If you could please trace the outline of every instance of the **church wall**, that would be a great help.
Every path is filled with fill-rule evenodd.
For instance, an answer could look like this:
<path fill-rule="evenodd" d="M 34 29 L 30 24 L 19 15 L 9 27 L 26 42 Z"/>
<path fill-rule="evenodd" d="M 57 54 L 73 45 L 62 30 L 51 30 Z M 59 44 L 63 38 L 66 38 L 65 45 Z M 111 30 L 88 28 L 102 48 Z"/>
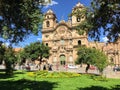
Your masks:
<path fill-rule="evenodd" d="M 54 64 L 61 64 L 61 62 L 64 58 L 65 62 L 65 64 L 75 64 L 75 60 L 77 59 L 77 49 L 79 45 L 85 45 L 85 46 L 98 49 L 106 53 L 106 55 L 108 55 L 108 60 L 111 64 L 111 58 L 113 58 L 113 60 L 112 62 L 117 65 L 119 65 L 120 63 L 120 39 L 116 44 L 114 43 L 108 43 L 108 44 L 97 42 L 90 42 L 88 41 L 88 37 L 85 32 L 83 35 L 79 35 L 73 26 L 75 26 L 80 23 L 75 20 L 78 19 L 74 16 L 72 16 L 72 23 L 64 22 L 66 21 L 62 20 L 58 23 L 56 23 L 55 18 L 56 17 L 53 11 L 49 10 L 46 15 L 47 15 L 53 18 L 47 18 L 47 16 L 46 17 L 43 23 L 42 36 L 42 40 L 45 44 L 48 43 L 48 45 L 51 49 L 50 50 L 50 56 L 48 62 Z M 46 21 L 50 21 L 50 26 L 48 27 L 46 27 Z M 85 19 L 83 18 L 82 18 L 81 21 Z M 79 7 L 80 4 L 76 6 Z M 50 12 L 50 16 L 49 14 Z"/>

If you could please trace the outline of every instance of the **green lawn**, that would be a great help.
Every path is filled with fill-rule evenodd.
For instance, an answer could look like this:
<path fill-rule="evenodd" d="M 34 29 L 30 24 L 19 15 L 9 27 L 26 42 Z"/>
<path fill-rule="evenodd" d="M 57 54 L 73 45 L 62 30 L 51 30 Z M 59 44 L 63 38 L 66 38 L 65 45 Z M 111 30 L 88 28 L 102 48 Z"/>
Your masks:
<path fill-rule="evenodd" d="M 120 90 L 120 79 L 105 79 L 103 80 L 98 78 L 98 76 L 85 75 L 81 75 L 77 77 L 70 77 L 72 78 L 65 77 L 47 78 L 33 77 L 27 76 L 29 75 L 25 73 L 27 72 L 18 71 L 20 72 L 15 72 L 14 76 L 7 76 L 3 74 L 5 73 L 0 73 L 0 90 Z"/>

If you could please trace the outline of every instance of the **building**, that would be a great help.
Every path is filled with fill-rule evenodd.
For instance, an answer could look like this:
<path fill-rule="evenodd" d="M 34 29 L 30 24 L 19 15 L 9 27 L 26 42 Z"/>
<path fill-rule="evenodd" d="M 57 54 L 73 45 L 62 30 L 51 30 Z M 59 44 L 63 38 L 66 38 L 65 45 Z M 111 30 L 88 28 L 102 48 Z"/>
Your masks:
<path fill-rule="evenodd" d="M 109 57 L 109 62 L 113 63 L 117 65 L 119 65 L 120 63 L 120 40 L 119 40 L 115 43 L 108 43 L 108 44 L 97 42 L 89 42 L 88 39 L 87 33 L 85 32 L 81 35 L 78 34 L 76 29 L 74 27 L 81 23 L 81 21 L 85 20 L 85 18 L 83 17 L 78 17 L 74 15 L 72 15 L 70 19 L 66 22 L 63 20 L 62 20 L 59 22 L 57 22 L 57 19 L 55 14 L 50 8 L 44 15 L 43 27 L 42 32 L 42 41 L 47 45 L 50 47 L 50 54 L 51 54 L 49 58 L 48 62 L 54 64 L 59 64 L 63 65 L 68 64 L 74 64 L 76 59 L 77 59 L 77 49 L 79 45 L 84 45 L 88 47 L 93 47 L 101 50 L 105 52 Z M 77 3 L 75 7 L 73 7 L 72 12 L 74 12 L 76 10 L 82 10 L 84 7 L 81 3 Z"/>

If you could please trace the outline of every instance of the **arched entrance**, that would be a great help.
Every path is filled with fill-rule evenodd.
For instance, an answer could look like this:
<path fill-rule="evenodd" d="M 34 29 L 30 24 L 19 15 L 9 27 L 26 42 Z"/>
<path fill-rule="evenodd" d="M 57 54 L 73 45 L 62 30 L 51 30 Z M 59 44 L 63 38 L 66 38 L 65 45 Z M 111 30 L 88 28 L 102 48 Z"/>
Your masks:
<path fill-rule="evenodd" d="M 60 58 L 60 63 L 61 65 L 65 65 L 66 61 L 65 63 L 66 59 L 65 55 L 61 54 L 63 55 L 60 55 L 59 60 Z"/>

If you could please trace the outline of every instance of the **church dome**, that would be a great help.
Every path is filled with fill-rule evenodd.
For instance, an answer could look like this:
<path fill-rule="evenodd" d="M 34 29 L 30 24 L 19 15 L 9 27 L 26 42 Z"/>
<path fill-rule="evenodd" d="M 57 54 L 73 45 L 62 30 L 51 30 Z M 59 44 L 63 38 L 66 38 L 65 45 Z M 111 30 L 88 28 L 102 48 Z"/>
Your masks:
<path fill-rule="evenodd" d="M 52 13 L 53 14 L 55 13 L 50 9 L 45 13 L 50 14 Z"/>
<path fill-rule="evenodd" d="M 65 23 L 65 20 L 61 20 L 60 23 Z"/>
<path fill-rule="evenodd" d="M 52 10 L 50 9 L 44 14 L 47 20 L 49 18 L 54 18 L 55 20 L 56 16 Z"/>
<path fill-rule="evenodd" d="M 76 7 L 73 7 L 73 10 L 75 10 L 79 8 L 84 8 L 84 5 L 79 2 L 74 6 Z"/>
<path fill-rule="evenodd" d="M 79 2 L 76 4 L 76 7 L 84 7 L 84 5 Z"/>

